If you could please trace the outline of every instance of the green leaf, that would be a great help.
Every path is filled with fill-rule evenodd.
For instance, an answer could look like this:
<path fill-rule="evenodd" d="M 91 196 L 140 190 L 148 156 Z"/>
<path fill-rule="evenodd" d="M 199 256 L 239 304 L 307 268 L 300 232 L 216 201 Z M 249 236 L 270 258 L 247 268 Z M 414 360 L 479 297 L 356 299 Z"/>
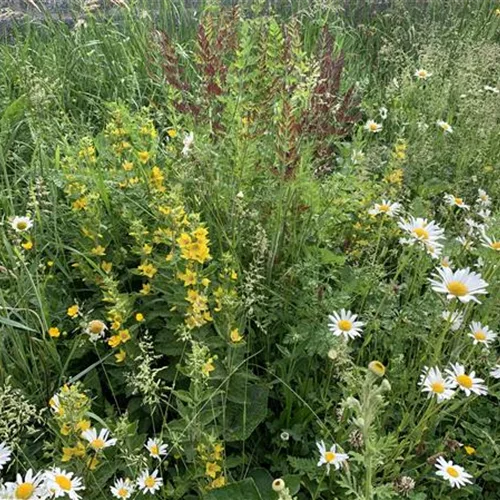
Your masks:
<path fill-rule="evenodd" d="M 208 493 L 204 496 L 204 500 L 264 500 L 257 488 L 253 479 L 249 478 L 237 483 L 234 483 L 223 488 L 214 490 Z"/>
<path fill-rule="evenodd" d="M 8 318 L 4 318 L 0 317 L 0 323 L 11 327 L 36 333 L 36 330 L 33 329 L 23 324 Z"/>

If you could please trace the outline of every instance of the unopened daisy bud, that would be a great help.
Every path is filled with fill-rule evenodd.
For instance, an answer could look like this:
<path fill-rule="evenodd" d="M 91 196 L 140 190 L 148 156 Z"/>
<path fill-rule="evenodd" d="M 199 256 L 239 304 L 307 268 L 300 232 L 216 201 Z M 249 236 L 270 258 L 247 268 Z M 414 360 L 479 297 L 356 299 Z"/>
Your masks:
<path fill-rule="evenodd" d="M 415 487 L 415 481 L 411 477 L 407 476 L 401 476 L 393 482 L 393 487 L 396 492 L 402 496 L 409 496 Z"/>
<path fill-rule="evenodd" d="M 349 437 L 349 441 L 352 447 L 359 450 L 363 447 L 364 443 L 364 438 L 362 432 L 357 429 L 352 431 Z"/>
<path fill-rule="evenodd" d="M 286 441 L 288 441 L 290 437 L 289 433 L 285 431 L 280 434 L 280 436 L 281 440 Z"/>
<path fill-rule="evenodd" d="M 385 366 L 379 361 L 375 360 L 371 362 L 370 362 L 368 366 L 368 369 L 374 374 L 380 377 L 384 377 L 386 369 Z"/>
<path fill-rule="evenodd" d="M 285 481 L 284 483 L 283 479 L 279 478 L 280 479 L 275 479 L 272 484 L 272 487 L 273 491 L 278 492 L 278 493 L 284 490 L 285 486 Z"/>

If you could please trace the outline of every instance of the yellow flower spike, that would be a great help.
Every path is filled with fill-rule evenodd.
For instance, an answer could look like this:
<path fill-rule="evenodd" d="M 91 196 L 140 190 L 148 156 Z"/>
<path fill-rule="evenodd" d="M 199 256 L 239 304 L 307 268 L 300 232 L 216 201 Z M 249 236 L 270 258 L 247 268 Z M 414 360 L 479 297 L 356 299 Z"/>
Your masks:
<path fill-rule="evenodd" d="M 380 377 L 384 377 L 386 370 L 385 366 L 379 361 L 375 360 L 371 362 L 370 362 L 368 366 L 368 368 L 371 372 Z"/>
<path fill-rule="evenodd" d="M 67 310 L 67 315 L 69 316 L 73 319 L 78 316 L 79 310 L 79 306 L 75 304 L 75 305 L 70 306 Z"/>
<path fill-rule="evenodd" d="M 115 358 L 117 363 L 123 363 L 126 358 L 126 352 L 122 349 L 120 349 L 118 353 L 115 354 Z"/>
<path fill-rule="evenodd" d="M 143 319 L 145 319 L 143 314 L 138 312 L 139 313 L 136 313 L 135 317 L 136 321 L 141 322 L 145 320 Z"/>
<path fill-rule="evenodd" d="M 234 328 L 236 329 L 231 330 L 230 335 L 231 341 L 234 343 L 238 343 L 242 341 L 243 340 L 243 336 L 240 333 L 238 328 Z"/>
<path fill-rule="evenodd" d="M 23 249 L 27 250 L 31 250 L 33 247 L 33 242 L 30 240 L 29 240 L 21 244 Z"/>
<path fill-rule="evenodd" d="M 48 332 L 49 336 L 53 338 L 57 338 L 59 337 L 61 333 L 58 327 L 50 327 L 48 330 Z"/>
<path fill-rule="evenodd" d="M 150 153 L 147 151 L 139 151 L 138 154 L 139 161 L 144 164 L 148 162 L 150 158 Z"/>
<path fill-rule="evenodd" d="M 108 274 L 111 272 L 113 265 L 111 262 L 104 261 L 101 263 L 101 267 L 103 271 L 107 274 Z"/>

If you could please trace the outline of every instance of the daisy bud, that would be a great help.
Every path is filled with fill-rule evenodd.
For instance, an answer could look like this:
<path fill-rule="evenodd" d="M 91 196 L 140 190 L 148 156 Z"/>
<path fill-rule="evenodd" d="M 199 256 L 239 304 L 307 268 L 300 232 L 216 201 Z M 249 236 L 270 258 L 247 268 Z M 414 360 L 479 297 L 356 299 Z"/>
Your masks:
<path fill-rule="evenodd" d="M 282 480 L 284 479 L 278 478 L 280 479 L 275 479 L 272 484 L 272 487 L 273 491 L 278 492 L 279 492 L 283 491 L 285 487 L 285 482 Z"/>
<path fill-rule="evenodd" d="M 371 362 L 370 362 L 368 366 L 368 369 L 374 374 L 380 377 L 384 377 L 386 369 L 385 366 L 379 361 L 375 360 Z"/>

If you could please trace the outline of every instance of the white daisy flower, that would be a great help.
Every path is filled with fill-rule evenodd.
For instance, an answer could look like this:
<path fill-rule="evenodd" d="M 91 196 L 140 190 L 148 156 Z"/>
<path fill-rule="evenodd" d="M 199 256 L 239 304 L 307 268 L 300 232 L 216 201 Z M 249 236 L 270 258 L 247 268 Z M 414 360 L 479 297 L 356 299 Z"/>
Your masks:
<path fill-rule="evenodd" d="M 425 80 L 431 77 L 432 75 L 433 74 L 424 69 L 417 69 L 414 74 L 414 76 L 421 80 Z"/>
<path fill-rule="evenodd" d="M 64 414 L 64 410 L 62 407 L 59 396 L 60 395 L 56 394 L 49 400 L 49 405 L 53 412 L 61 416 Z"/>
<path fill-rule="evenodd" d="M 439 293 L 445 293 L 448 300 L 456 298 L 462 302 L 467 303 L 471 301 L 481 303 L 476 297 L 476 295 L 487 293 L 486 288 L 489 285 L 482 278 L 479 273 L 471 272 L 469 268 L 461 269 L 454 271 L 448 268 L 440 268 L 430 281 L 433 290 Z"/>
<path fill-rule="evenodd" d="M 379 114 L 382 120 L 383 120 L 387 119 L 388 113 L 388 109 L 385 107 L 380 107 L 379 110 Z"/>
<path fill-rule="evenodd" d="M 446 322 L 450 324 L 450 328 L 452 331 L 456 331 L 460 329 L 462 325 L 464 318 L 464 314 L 460 312 L 456 311 L 455 312 L 449 311 L 444 311 L 441 316 Z"/>
<path fill-rule="evenodd" d="M 493 378 L 498 379 L 500 379 L 500 365 L 496 365 L 490 372 L 490 374 Z"/>
<path fill-rule="evenodd" d="M 475 372 L 473 371 L 467 374 L 463 365 L 457 363 L 451 365 L 451 369 L 447 369 L 448 376 L 447 381 L 455 387 L 459 388 L 465 392 L 466 396 L 470 396 L 472 392 L 479 395 L 486 395 L 488 391 L 487 387 L 483 384 L 484 380 L 480 378 L 475 378 Z"/>
<path fill-rule="evenodd" d="M 491 210 L 484 208 L 482 209 L 480 209 L 476 214 L 484 220 L 488 220 L 491 216 Z"/>
<path fill-rule="evenodd" d="M 447 461 L 442 457 L 438 457 L 435 466 L 438 470 L 435 474 L 450 482 L 450 486 L 459 488 L 468 484 L 473 484 L 470 480 L 473 476 L 469 474 L 460 466 L 456 465 L 451 461 Z"/>
<path fill-rule="evenodd" d="M 489 196 L 485 190 L 479 188 L 478 191 L 478 197 L 476 201 L 479 205 L 487 206 L 491 205 L 491 200 Z"/>
<path fill-rule="evenodd" d="M 481 237 L 483 241 L 483 246 L 491 249 L 500 252 L 500 240 L 495 240 L 487 236 L 483 230 Z"/>
<path fill-rule="evenodd" d="M 12 450 L 10 448 L 5 442 L 0 442 L 0 470 L 4 469 L 3 468 L 11 459 Z"/>
<path fill-rule="evenodd" d="M 183 155 L 186 156 L 188 155 L 192 146 L 194 142 L 194 134 L 195 133 L 191 132 L 189 134 L 185 134 L 183 141 L 183 145 L 184 145 L 182 152 Z"/>
<path fill-rule="evenodd" d="M 479 322 L 473 322 L 470 326 L 471 333 L 468 335 L 475 340 L 473 340 L 473 345 L 481 344 L 488 348 L 491 342 L 492 342 L 497 338 L 497 334 L 491 331 L 488 326 L 484 326 Z"/>
<path fill-rule="evenodd" d="M 11 225 L 14 230 L 18 232 L 23 232 L 27 231 L 33 226 L 33 222 L 29 217 L 23 216 L 15 216 L 12 221 Z"/>
<path fill-rule="evenodd" d="M 423 245 L 431 256 L 435 257 L 439 256 L 443 245 L 440 241 L 444 239 L 444 230 L 437 225 L 434 221 L 429 221 L 424 218 L 416 218 L 411 216 L 409 220 L 400 219 L 398 226 L 408 234 L 410 238 L 404 238 L 400 239 L 400 243 L 412 245 L 417 242 Z"/>
<path fill-rule="evenodd" d="M 483 89 L 486 91 L 492 92 L 493 93 L 498 94 L 500 91 L 498 88 L 487 85 L 484 85 Z"/>
<path fill-rule="evenodd" d="M 103 428 L 100 432 L 98 436 L 97 431 L 94 427 L 82 432 L 82 437 L 89 442 L 89 446 L 96 451 L 100 451 L 108 447 L 114 446 L 118 439 L 108 439 L 110 430 Z"/>
<path fill-rule="evenodd" d="M 114 485 L 110 487 L 111 492 L 115 498 L 122 499 L 129 499 L 135 491 L 134 483 L 133 485 L 132 481 L 128 478 L 123 479 L 122 478 L 115 480 Z"/>
<path fill-rule="evenodd" d="M 330 321 L 328 327 L 331 332 L 336 336 L 343 336 L 346 340 L 355 338 L 361 336 L 362 330 L 364 323 L 356 320 L 358 316 L 350 311 L 346 311 L 345 309 L 341 309 L 340 314 L 336 312 L 329 316 Z"/>
<path fill-rule="evenodd" d="M 155 438 L 149 438 L 145 446 L 152 458 L 161 459 L 161 456 L 165 456 L 167 454 L 168 446 L 167 444 L 164 444 L 159 440 Z"/>
<path fill-rule="evenodd" d="M 451 206 L 456 206 L 463 209 L 467 209 L 467 211 L 470 207 L 464 203 L 463 199 L 459 197 L 455 197 L 454 195 L 446 193 L 444 196 L 444 199 L 447 204 Z"/>
<path fill-rule="evenodd" d="M 444 378 L 439 368 L 437 367 L 424 367 L 419 384 L 422 388 L 422 392 L 428 392 L 428 396 L 431 397 L 435 394 L 438 403 L 452 398 L 455 393 L 454 389 L 454 385 Z"/>
<path fill-rule="evenodd" d="M 7 496 L 8 499 L 41 500 L 46 498 L 48 493 L 44 485 L 44 477 L 39 473 L 34 474 L 33 470 L 29 469 L 24 477 L 18 473 L 15 482 L 8 482 L 5 484 Z"/>
<path fill-rule="evenodd" d="M 450 258 L 446 256 L 443 256 L 440 261 L 440 263 L 442 267 L 451 268 L 452 264 L 452 262 Z"/>
<path fill-rule="evenodd" d="M 452 126 L 445 121 L 441 120 L 439 120 L 436 122 L 437 126 L 441 128 L 445 134 L 451 134 L 453 133 L 453 129 Z"/>
<path fill-rule="evenodd" d="M 51 495 L 56 498 L 67 496 L 72 500 L 79 500 L 81 497 L 77 492 L 85 489 L 82 483 L 82 479 L 75 476 L 73 472 L 67 472 L 59 468 L 54 468 L 54 469 L 45 473 L 46 487 Z"/>
<path fill-rule="evenodd" d="M 328 451 L 323 441 L 316 443 L 320 454 L 320 458 L 317 465 L 319 467 L 326 464 L 327 476 L 330 471 L 330 466 L 333 465 L 337 471 L 339 470 L 343 462 L 347 461 L 349 457 L 344 453 L 340 453 L 336 451 L 336 445 L 334 443 Z"/>
<path fill-rule="evenodd" d="M 373 120 L 372 121 L 371 119 L 367 121 L 364 127 L 365 129 L 366 130 L 372 133 L 376 133 L 380 132 L 383 128 L 383 126 L 381 124 L 377 123 Z"/>
<path fill-rule="evenodd" d="M 397 202 L 393 203 L 387 200 L 382 200 L 382 203 L 375 203 L 373 207 L 369 211 L 369 215 L 377 215 L 382 214 L 386 215 L 390 217 L 394 217 L 401 209 L 401 204 Z"/>
<path fill-rule="evenodd" d="M 456 238 L 456 241 L 461 244 L 464 248 L 465 249 L 470 251 L 471 250 L 474 248 L 474 241 L 471 239 L 467 237 L 463 236 L 460 236 Z"/>
<path fill-rule="evenodd" d="M 95 342 L 101 338 L 104 337 L 105 333 L 108 328 L 104 322 L 100 320 L 91 320 L 87 325 L 85 329 L 85 333 L 89 335 L 91 342 Z"/>
<path fill-rule="evenodd" d="M 137 481 L 137 485 L 140 490 L 142 490 L 143 494 L 149 493 L 153 494 L 163 486 L 163 481 L 161 477 L 158 477 L 158 470 L 154 470 L 150 475 L 149 471 L 145 470 L 141 474 Z"/>

